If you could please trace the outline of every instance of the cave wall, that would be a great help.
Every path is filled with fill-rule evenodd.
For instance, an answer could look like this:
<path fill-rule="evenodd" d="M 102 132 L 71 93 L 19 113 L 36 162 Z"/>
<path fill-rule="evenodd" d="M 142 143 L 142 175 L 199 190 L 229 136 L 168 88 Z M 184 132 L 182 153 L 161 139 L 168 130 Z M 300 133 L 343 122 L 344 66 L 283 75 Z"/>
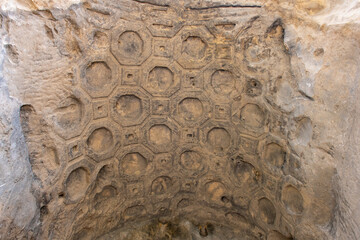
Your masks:
<path fill-rule="evenodd" d="M 91 118 L 101 119 L 102 115 L 96 116 L 78 109 L 77 99 L 90 106 L 91 97 L 103 94 L 96 91 L 84 93 L 82 83 L 84 69 L 88 62 L 100 61 L 93 56 L 108 44 L 101 34 L 94 34 L 94 29 L 110 29 L 115 23 L 97 16 L 98 12 L 87 10 L 93 8 L 105 11 L 102 7 L 108 4 L 115 9 L 113 0 L 102 4 L 70 2 L 3 1 L 1 24 L 2 45 L 1 108 L 1 197 L 1 235 L 6 239 L 47 237 L 56 239 L 61 238 L 81 237 L 81 229 L 86 229 L 95 219 L 102 223 L 101 215 L 111 215 L 114 209 L 102 209 L 100 215 L 87 218 L 88 206 L 96 210 L 97 205 L 85 204 L 71 207 L 72 201 L 76 202 L 85 195 L 76 184 L 68 190 L 63 188 L 75 169 L 80 178 L 87 179 L 94 190 L 89 199 L 112 193 L 111 185 L 112 179 L 101 179 L 101 173 L 110 176 L 104 162 L 82 160 L 80 154 L 101 160 L 109 157 L 87 152 L 82 144 L 91 144 L 95 149 L 99 147 L 96 141 L 66 140 L 69 135 L 91 136 L 99 128 L 98 134 L 103 136 L 103 129 L 96 121 L 87 126 L 84 132 L 75 127 L 66 130 L 65 134 L 54 127 L 54 116 L 61 116 L 60 126 L 76 120 L 76 114 L 81 112 L 89 123 Z M 266 16 L 258 28 L 265 33 L 276 23 L 282 30 L 273 32 L 275 38 L 282 38 L 280 48 L 287 53 L 277 65 L 272 65 L 271 71 L 276 71 L 278 66 L 285 66 L 285 80 L 274 81 L 275 75 L 262 82 L 265 88 L 273 91 L 265 97 L 282 123 L 269 130 L 273 134 L 279 133 L 284 141 L 277 141 L 278 146 L 285 146 L 300 165 L 300 173 L 290 172 L 297 168 L 289 166 L 284 175 L 295 175 L 296 180 L 287 180 L 300 189 L 305 202 L 307 215 L 299 220 L 295 217 L 285 217 L 286 224 L 276 222 L 277 226 L 288 226 L 293 229 L 277 229 L 260 222 L 260 229 L 252 228 L 256 232 L 275 230 L 298 239 L 358 239 L 360 211 L 358 207 L 359 185 L 359 164 L 357 158 L 358 122 L 358 25 L 357 6 L 352 2 L 308 1 L 286 2 L 282 1 L 256 2 L 223 1 L 221 5 L 232 7 L 216 14 L 236 14 L 235 5 L 262 5 L 262 16 Z M 134 18 L 141 18 L 140 13 L 132 10 L 149 8 L 153 5 L 172 5 L 172 2 L 160 1 L 121 1 L 119 12 L 131 13 Z M 202 1 L 198 3 L 185 3 L 191 8 L 207 8 L 219 5 L 217 1 Z M 151 146 L 136 151 L 149 156 L 162 151 Z M 200 183 L 213 183 L 214 177 L 223 177 L 222 172 L 211 175 L 206 172 L 210 177 Z M 67 218 L 73 214 L 80 228 L 73 227 Z M 142 98 L 152 94 L 140 92 L 125 94 Z M 216 200 L 209 206 L 226 207 L 226 203 Z M 236 149 L 225 156 L 227 160 L 238 156 Z M 116 135 L 116 124 L 104 123 Z M 132 202 L 127 209 L 141 215 L 142 209 L 131 208 Z M 260 139 L 260 145 L 276 141 L 266 138 Z M 116 185 L 118 190 L 125 191 L 132 183 L 125 186 Z M 240 199 L 235 196 L 236 190 L 230 190 L 229 198 Z M 221 160 L 223 156 L 215 153 L 211 158 Z M 103 101 L 95 101 L 92 106 L 100 106 Z M 156 65 L 149 62 L 148 72 Z M 106 203 L 114 207 L 119 201 Z M 263 172 L 265 166 L 254 166 Z M 267 152 L 259 147 L 261 156 Z M 255 210 L 249 217 L 257 218 Z M 205 132 L 213 128 L 209 126 L 203 128 Z M 267 206 L 265 200 L 256 202 Z M 118 154 L 126 158 L 126 151 Z M 61 114 L 64 109 L 72 114 Z M 74 151 L 83 147 L 81 154 Z M 214 151 L 205 147 L 201 151 Z M 126 99 L 136 106 L 136 101 Z M 181 94 L 174 101 L 184 98 Z M 214 104 L 208 101 L 210 110 Z M 157 127 L 164 123 L 156 122 Z M 137 156 L 138 162 L 143 158 Z M 269 184 L 262 179 L 264 185 Z M 177 122 L 171 128 L 177 127 Z"/>

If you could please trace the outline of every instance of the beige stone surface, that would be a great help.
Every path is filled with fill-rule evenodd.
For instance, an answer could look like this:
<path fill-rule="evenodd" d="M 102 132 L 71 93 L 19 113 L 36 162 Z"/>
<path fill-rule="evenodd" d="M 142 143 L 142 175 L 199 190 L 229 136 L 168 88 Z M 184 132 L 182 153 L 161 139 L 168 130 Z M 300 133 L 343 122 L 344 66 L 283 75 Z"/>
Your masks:
<path fill-rule="evenodd" d="M 2 60 L 0 104 L 0 235 L 2 239 L 294 239 L 360 239 L 360 213 L 359 110 L 359 4 L 355 1 L 300 0 L 296 1 L 163 1 L 159 0 L 129 1 L 11 1 L 1 1 L 1 22 Z"/>
<path fill-rule="evenodd" d="M 70 7 L 71 5 L 76 4 L 83 2 L 84 1 L 78 0 L 46 0 L 1 0 L 0 3 L 1 9 L 4 11 L 15 11 L 19 9 L 22 10 L 30 11 L 37 10 L 44 10 L 57 8 L 58 9 L 66 9 Z"/>

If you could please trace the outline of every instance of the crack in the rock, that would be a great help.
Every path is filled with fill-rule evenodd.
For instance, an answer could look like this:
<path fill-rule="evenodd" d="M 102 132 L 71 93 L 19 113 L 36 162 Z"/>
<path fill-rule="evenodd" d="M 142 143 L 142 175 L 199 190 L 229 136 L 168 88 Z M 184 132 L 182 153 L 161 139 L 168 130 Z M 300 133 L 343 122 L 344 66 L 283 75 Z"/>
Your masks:
<path fill-rule="evenodd" d="M 159 3 L 155 0 L 132 0 L 139 3 L 149 4 L 150 5 L 161 7 L 169 7 L 169 4 L 165 3 Z"/>
<path fill-rule="evenodd" d="M 92 12 L 107 16 L 112 15 L 107 11 L 101 10 L 99 9 L 91 8 L 87 8 L 87 10 Z"/>
<path fill-rule="evenodd" d="M 260 8 L 263 6 L 259 5 L 247 5 L 231 4 L 219 4 L 221 5 L 217 5 L 202 7 L 188 7 L 188 9 L 193 10 L 204 10 L 220 8 Z"/>

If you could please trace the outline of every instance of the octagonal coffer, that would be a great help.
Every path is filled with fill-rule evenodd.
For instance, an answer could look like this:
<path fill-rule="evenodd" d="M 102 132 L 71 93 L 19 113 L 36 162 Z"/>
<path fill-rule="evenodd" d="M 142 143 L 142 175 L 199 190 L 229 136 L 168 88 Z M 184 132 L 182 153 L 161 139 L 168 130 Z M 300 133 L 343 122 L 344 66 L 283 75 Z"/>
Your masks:
<path fill-rule="evenodd" d="M 114 156 L 116 150 L 120 144 L 120 132 L 117 126 L 113 123 L 109 121 L 99 121 L 89 126 L 86 132 L 85 137 L 85 144 L 86 154 L 93 159 L 98 162 Z"/>
<path fill-rule="evenodd" d="M 141 145 L 137 145 L 133 146 L 128 146 L 121 149 L 117 154 L 117 158 L 119 161 L 119 170 L 120 176 L 125 177 L 131 180 L 138 180 L 142 178 L 146 174 L 150 173 L 153 167 L 153 155 L 148 149 Z"/>
<path fill-rule="evenodd" d="M 277 202 L 275 200 L 271 194 L 268 194 L 262 191 L 258 191 L 258 192 L 252 194 L 252 198 L 249 205 L 249 211 L 251 216 L 255 221 L 258 225 L 264 229 L 268 229 L 277 224 L 278 220 L 279 222 L 280 215 Z"/>
<path fill-rule="evenodd" d="M 187 26 L 182 28 L 179 33 L 175 37 L 175 53 L 174 53 L 176 61 L 184 68 L 189 69 L 198 69 L 203 67 L 212 61 L 214 48 L 212 41 L 213 41 L 213 37 L 204 26 Z"/>
<path fill-rule="evenodd" d="M 268 131 L 269 114 L 269 110 L 264 102 L 260 101 L 255 101 L 245 96 L 240 102 L 233 110 L 234 110 L 231 118 L 233 122 L 238 128 L 240 132 L 250 136 L 256 137 L 260 136 Z"/>
<path fill-rule="evenodd" d="M 164 60 L 153 59 L 147 63 L 144 67 L 145 74 L 145 78 L 142 83 L 142 87 L 152 95 L 155 96 L 159 96 L 168 97 L 175 93 L 180 87 L 180 71 L 179 67 L 175 64 Z"/>
<path fill-rule="evenodd" d="M 282 202 L 285 206 L 287 210 L 290 214 L 301 214 L 304 210 L 304 199 L 301 193 L 296 187 L 291 185 L 286 185 L 282 190 L 281 200 Z"/>
<path fill-rule="evenodd" d="M 113 90 L 117 84 L 117 79 L 119 72 L 118 68 L 118 64 L 114 58 L 109 54 L 99 54 L 91 57 L 87 59 L 81 64 L 80 69 L 81 85 L 84 90 L 93 98 L 103 97 L 107 97 Z"/>
<path fill-rule="evenodd" d="M 207 202 L 210 206 L 215 207 L 226 207 L 230 206 L 230 191 L 229 184 L 228 180 L 222 177 L 216 175 L 210 174 L 208 174 L 208 175 L 200 180 L 199 184 L 201 189 L 204 194 L 201 197 L 203 201 Z"/>
<path fill-rule="evenodd" d="M 177 122 L 184 126 L 198 126 L 205 122 L 210 116 L 211 112 L 211 104 L 209 99 L 201 92 L 189 92 L 185 93 L 181 93 L 176 95 L 172 98 L 172 115 Z"/>
<path fill-rule="evenodd" d="M 274 135 L 268 133 L 263 139 L 259 141 L 259 147 L 258 145 L 259 152 L 261 156 L 262 161 L 260 161 L 262 171 L 266 172 L 273 176 L 281 176 L 284 174 L 284 170 L 287 166 L 289 162 L 290 153 L 290 149 L 288 148 L 287 143 L 284 139 L 281 139 Z"/>
<path fill-rule="evenodd" d="M 178 128 L 171 120 L 160 118 L 153 118 L 148 121 L 143 128 L 143 131 L 145 135 L 145 143 L 154 153 L 168 152 L 175 148 L 179 139 Z"/>
<path fill-rule="evenodd" d="M 202 134 L 202 142 L 210 151 L 219 156 L 225 156 L 233 151 L 237 141 L 237 133 L 235 129 L 231 123 L 221 121 L 207 121 L 204 125 L 201 130 Z"/>
<path fill-rule="evenodd" d="M 251 194 L 257 191 L 260 187 L 262 174 L 261 173 L 252 163 L 248 162 L 244 159 L 243 155 L 240 155 L 236 154 L 236 156 L 232 158 L 234 160 L 231 164 L 231 168 L 232 172 L 231 175 L 233 176 L 234 182 L 239 188 L 243 189 L 243 193 L 250 194 Z"/>
<path fill-rule="evenodd" d="M 144 120 L 149 114 L 149 97 L 144 91 L 135 89 L 118 89 L 114 93 L 110 99 L 110 103 L 111 115 L 114 120 L 118 123 L 123 126 L 131 126 L 141 124 Z"/>
<path fill-rule="evenodd" d="M 236 66 L 231 63 L 221 60 L 223 61 L 218 61 L 213 63 L 208 66 L 204 72 L 204 76 L 205 88 L 208 93 L 217 101 L 228 102 L 235 98 L 235 99 L 239 97 L 241 92 L 243 80 L 243 76 L 242 75 Z"/>
<path fill-rule="evenodd" d="M 60 100 L 56 108 L 52 112 L 50 116 L 50 121 L 53 126 L 56 133 L 63 138 L 67 140 L 80 135 L 84 129 L 91 119 L 91 114 L 90 101 L 87 96 L 80 91 L 76 90 L 72 94 Z"/>
<path fill-rule="evenodd" d="M 204 175 L 208 170 L 207 161 L 208 163 L 208 157 L 206 153 L 200 148 L 193 144 L 185 144 L 175 152 L 175 156 L 177 164 L 179 168 L 179 172 L 181 172 L 184 176 L 189 177 L 198 177 Z"/>
<path fill-rule="evenodd" d="M 151 52 L 151 38 L 150 34 L 147 29 L 142 26 L 142 24 L 125 22 L 120 27 L 116 28 L 113 32 L 111 40 L 111 51 L 119 62 L 124 65 L 140 65 L 150 56 Z"/>
<path fill-rule="evenodd" d="M 90 184 L 92 172 L 94 168 L 93 164 L 90 163 L 87 158 L 85 158 L 71 165 L 66 169 L 65 174 L 66 178 L 64 179 L 63 186 L 65 191 L 66 203 L 74 203 L 78 201 L 84 197 L 87 191 Z"/>

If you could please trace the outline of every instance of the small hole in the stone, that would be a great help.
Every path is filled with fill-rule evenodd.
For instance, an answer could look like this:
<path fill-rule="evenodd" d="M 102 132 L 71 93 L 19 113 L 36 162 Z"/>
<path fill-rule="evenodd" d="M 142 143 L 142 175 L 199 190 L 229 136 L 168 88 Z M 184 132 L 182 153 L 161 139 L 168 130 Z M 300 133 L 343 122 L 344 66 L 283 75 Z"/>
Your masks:
<path fill-rule="evenodd" d="M 133 134 L 127 134 L 126 137 L 128 140 L 134 140 L 134 138 L 135 138 Z"/>
<path fill-rule="evenodd" d="M 192 86 L 195 86 L 196 85 L 195 81 L 195 77 L 189 77 L 189 79 L 191 83 Z"/>
<path fill-rule="evenodd" d="M 158 106 L 158 110 L 161 111 L 163 111 L 164 107 L 162 104 L 159 104 Z"/>
<path fill-rule="evenodd" d="M 133 78 L 133 74 L 127 74 L 127 78 Z"/>
<path fill-rule="evenodd" d="M 72 147 L 72 152 L 77 152 L 79 149 L 78 145 L 76 145 Z"/>
<path fill-rule="evenodd" d="M 199 228 L 199 232 L 200 236 L 204 237 L 208 236 L 208 233 L 207 226 L 200 226 Z"/>
<path fill-rule="evenodd" d="M 224 203 L 228 203 L 229 201 L 229 200 L 226 196 L 222 196 L 221 199 L 222 202 Z"/>

